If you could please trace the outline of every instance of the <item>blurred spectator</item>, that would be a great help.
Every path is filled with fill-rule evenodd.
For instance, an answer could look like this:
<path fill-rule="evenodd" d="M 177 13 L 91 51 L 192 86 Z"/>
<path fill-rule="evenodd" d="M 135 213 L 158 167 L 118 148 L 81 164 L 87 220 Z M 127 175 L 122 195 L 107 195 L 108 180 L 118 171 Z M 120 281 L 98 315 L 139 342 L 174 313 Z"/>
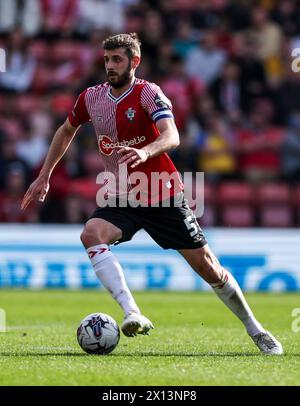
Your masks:
<path fill-rule="evenodd" d="M 264 67 L 262 63 L 259 59 L 257 55 L 257 46 L 256 42 L 247 38 L 242 38 L 239 45 L 239 49 L 237 49 L 236 55 L 240 70 L 240 80 L 243 86 L 244 92 L 244 96 L 241 101 L 242 101 L 242 109 L 247 112 L 251 108 L 254 101 L 258 98 L 265 96 L 266 92 L 266 75 Z"/>
<path fill-rule="evenodd" d="M 280 52 L 282 44 L 282 31 L 278 24 L 272 21 L 269 17 L 268 11 L 262 7 L 258 6 L 253 9 L 251 17 L 251 25 L 247 33 L 252 40 L 256 43 L 257 47 L 257 55 L 262 61 L 266 61 L 270 58 L 280 55 Z"/>
<path fill-rule="evenodd" d="M 195 104 L 193 111 L 193 116 L 188 120 L 186 132 L 181 132 L 181 142 L 180 147 L 175 150 L 172 155 L 177 167 L 181 172 L 186 171 L 197 171 L 202 169 L 199 168 L 198 151 L 203 147 L 203 135 L 207 117 L 212 116 L 215 112 L 215 108 L 213 100 L 206 92 L 201 97 Z"/>
<path fill-rule="evenodd" d="M 92 149 L 87 151 L 86 151 L 82 157 L 82 161 L 85 175 L 85 178 L 90 180 L 95 183 L 96 177 L 97 179 L 98 174 L 104 170 L 103 161 L 102 163 L 101 157 L 99 153 L 96 149 Z"/>
<path fill-rule="evenodd" d="M 5 73 L 0 73 L 0 89 L 16 92 L 23 92 L 27 91 L 31 88 L 36 70 L 36 60 L 30 52 L 29 49 L 29 40 L 24 37 L 21 30 L 17 29 L 11 33 L 7 45 L 7 55 L 6 59 L 7 67 Z"/>
<path fill-rule="evenodd" d="M 74 106 L 75 100 L 73 92 L 70 89 L 66 88 L 63 93 L 63 91 L 58 90 L 54 91 L 49 104 L 52 111 L 53 117 L 56 123 L 61 123 L 65 120 L 66 116 L 68 113 L 72 108 Z"/>
<path fill-rule="evenodd" d="M 79 194 L 70 193 L 66 198 L 65 200 L 64 211 L 64 221 L 65 223 L 74 224 L 83 223 L 86 219 L 85 213 L 84 213 L 83 209 L 82 200 L 82 196 Z"/>
<path fill-rule="evenodd" d="M 28 185 L 31 179 L 32 174 L 30 169 L 26 161 L 19 157 L 17 153 L 17 143 L 15 140 L 4 137 L 0 145 L 1 146 L 0 155 L 0 191 L 7 184 L 6 177 L 10 167 L 14 165 L 22 169 L 22 172 L 24 175 L 26 185 Z"/>
<path fill-rule="evenodd" d="M 65 214 L 64 210 L 66 197 L 68 196 L 70 184 L 70 177 L 67 171 L 65 164 L 63 160 L 55 169 L 52 174 L 50 181 L 50 188 L 44 203 L 41 207 L 40 214 L 40 221 L 44 223 L 63 223 L 65 218 Z M 41 164 L 40 167 L 36 169 L 36 176 L 41 168 Z"/>
<path fill-rule="evenodd" d="M 179 12 L 177 8 L 176 1 L 161 0 L 154 2 L 150 0 L 148 3 L 150 3 L 150 7 L 158 11 L 164 24 L 165 31 L 169 33 L 169 36 L 173 38 L 173 37 L 177 35 L 178 30 L 178 26 L 182 20 L 191 20 L 186 16 Z M 142 6 L 146 3 L 141 2 Z"/>
<path fill-rule="evenodd" d="M 171 68 L 170 66 L 170 62 L 173 54 L 173 51 L 171 41 L 167 40 L 165 40 L 160 43 L 160 45 L 157 49 L 157 58 L 158 59 L 154 60 L 150 57 L 148 59 L 151 65 L 151 70 L 153 74 L 156 81 L 159 81 L 161 76 L 168 74 Z"/>
<path fill-rule="evenodd" d="M 283 176 L 287 181 L 295 183 L 300 181 L 300 110 L 291 118 L 290 126 L 287 131 L 287 133 L 283 141 L 281 157 L 282 157 L 282 172 Z"/>
<path fill-rule="evenodd" d="M 81 71 L 81 64 L 77 56 L 76 51 L 72 45 L 72 42 L 68 40 L 60 40 L 55 43 L 52 47 L 52 62 L 53 66 L 51 74 L 49 75 L 51 81 L 48 85 L 53 89 L 61 89 L 62 86 L 66 87 L 70 85 L 74 84 L 75 81 L 80 79 Z"/>
<path fill-rule="evenodd" d="M 273 84 L 272 88 L 269 89 L 270 96 L 276 109 L 281 123 L 287 125 L 289 121 L 289 117 L 296 111 L 300 110 L 300 74 L 292 71 L 290 65 L 287 65 L 286 69 L 286 73 L 284 77 L 278 82 Z"/>
<path fill-rule="evenodd" d="M 280 159 L 280 149 L 282 145 L 283 137 L 283 133 L 282 129 L 278 127 L 274 127 L 271 123 L 273 116 L 273 108 L 271 103 L 262 99 L 255 105 L 250 114 L 249 128 L 241 129 L 237 136 L 237 150 L 239 154 L 239 170 L 248 180 L 257 182 L 259 181 L 279 178 L 281 166 Z"/>
<path fill-rule="evenodd" d="M 299 5 L 299 1 L 291 0 L 282 0 L 277 2 L 275 9 L 273 13 L 274 19 L 282 29 L 285 35 L 292 37 L 300 34 L 300 18 Z"/>
<path fill-rule="evenodd" d="M 198 100 L 198 101 L 195 106 L 194 117 L 189 121 L 190 128 L 194 127 L 193 124 L 197 126 L 203 127 L 206 121 L 206 117 L 213 114 L 215 110 L 215 106 L 214 101 L 210 94 L 206 93 Z"/>
<path fill-rule="evenodd" d="M 170 41 L 166 40 L 164 32 L 164 26 L 161 15 L 156 11 L 150 10 L 145 13 L 144 22 L 140 37 L 143 45 L 142 46 L 143 57 L 147 57 L 151 65 L 151 69 L 154 71 L 158 70 L 157 64 L 163 64 L 159 59 L 159 53 L 162 52 L 161 49 L 162 43 L 166 43 L 170 44 Z M 169 46 L 170 50 L 170 54 L 172 51 L 171 46 Z"/>
<path fill-rule="evenodd" d="M 9 195 L 5 208 L 0 205 L 0 217 L 14 209 L 16 189 L 10 190 L 8 183 L 15 185 L 30 182 L 38 172 L 56 128 L 62 123 L 80 92 L 87 87 L 106 81 L 103 59 L 102 41 L 110 35 L 119 32 L 138 32 L 142 42 L 142 61 L 136 76 L 158 83 L 172 102 L 181 138 L 180 146 L 171 155 L 180 171 L 195 171 L 204 169 L 211 180 L 221 182 L 228 178 L 244 178 L 252 180 L 282 179 L 299 184 L 299 151 L 300 73 L 291 71 L 291 49 L 300 47 L 300 17 L 299 0 L 264 1 L 235 0 L 0 0 L 0 46 L 7 51 L 7 73 L 0 73 L 0 194 Z M 96 206 L 95 195 L 99 186 L 95 182 L 96 176 L 103 168 L 92 126 L 88 123 L 79 130 L 63 160 L 54 171 L 50 193 L 44 205 L 38 207 L 39 222 L 82 222 Z M 11 174 L 11 165 L 20 169 Z M 36 221 L 29 216 L 26 220 Z"/>
<path fill-rule="evenodd" d="M 149 80 L 150 82 L 154 80 L 153 78 L 154 74 L 152 70 L 151 71 L 151 67 L 149 59 L 145 57 L 145 58 L 142 59 L 140 64 L 137 70 L 137 76 L 140 78 L 146 77 L 150 79 Z"/>
<path fill-rule="evenodd" d="M 15 111 L 16 100 L 16 96 L 11 94 L 5 96 L 5 101 L 0 117 L 0 128 L 4 135 L 3 138 L 3 146 L 5 142 L 10 140 L 14 142 L 18 141 L 22 138 L 23 134 L 23 123 L 20 116 L 18 111 Z M 1 149 L 1 143 L 0 146 Z"/>
<path fill-rule="evenodd" d="M 215 102 L 216 106 L 219 110 L 224 112 L 228 114 L 229 116 L 239 114 L 246 102 L 245 99 L 245 93 L 244 84 L 241 80 L 240 69 L 237 63 L 233 60 L 230 60 L 225 63 L 221 76 L 212 83 L 210 87 L 210 92 Z"/>
<path fill-rule="evenodd" d="M 187 124 L 187 120 L 191 117 L 195 103 L 201 96 L 204 91 L 204 83 L 200 81 L 197 77 L 187 77 L 184 65 L 184 59 L 176 54 L 171 57 L 169 70 L 165 77 L 161 82 L 161 87 L 165 94 L 167 94 L 172 103 L 177 126 L 179 130 L 185 129 Z"/>
<path fill-rule="evenodd" d="M 237 31 L 242 30 L 249 26 L 250 19 L 251 7 L 252 2 L 248 0 L 240 0 L 236 1 L 229 1 L 225 9 L 225 14 L 227 21 L 229 21 L 230 26 L 233 31 Z"/>
<path fill-rule="evenodd" d="M 69 147 L 64 156 L 64 164 L 67 172 L 71 179 L 78 178 L 84 175 L 84 171 L 81 160 L 80 155 L 80 147 L 78 142 L 72 142 Z M 87 135 L 84 132 L 83 136 Z M 83 131 L 79 131 L 79 133 L 82 132 Z M 75 136 L 78 137 L 78 135 Z"/>
<path fill-rule="evenodd" d="M 43 111 L 37 111 L 30 115 L 29 123 L 29 127 L 24 135 L 24 139 L 20 141 L 17 145 L 17 152 L 18 156 L 22 158 L 31 168 L 37 167 L 42 161 L 45 157 L 48 149 L 48 139 L 53 130 L 53 123 L 50 115 Z"/>
<path fill-rule="evenodd" d="M 15 0 L 0 0 L 0 33 L 9 32 L 13 30 L 19 26 L 26 35 L 33 35 L 37 34 L 41 26 L 42 22 L 41 10 L 40 5 L 40 0 L 27 0 L 23 1 Z"/>
<path fill-rule="evenodd" d="M 207 84 L 209 84 L 219 75 L 224 64 L 226 60 L 226 55 L 223 50 L 217 48 L 216 43 L 216 35 L 215 31 L 211 30 L 206 30 L 202 35 L 200 43 L 198 47 L 190 51 L 187 56 L 186 63 L 186 70 L 189 76 L 196 76 L 202 81 Z"/>
<path fill-rule="evenodd" d="M 102 83 L 106 81 L 106 78 L 104 73 L 102 69 L 103 65 L 103 61 L 98 59 L 95 59 L 90 65 L 88 70 L 86 74 L 80 85 L 80 88 L 84 89 L 88 87 L 94 86 L 97 84 Z"/>
<path fill-rule="evenodd" d="M 118 0 L 79 0 L 79 15 L 78 28 L 80 32 L 87 33 L 94 29 L 109 29 L 114 32 L 121 32 L 124 28 L 125 20 L 124 10 L 125 4 Z"/>
<path fill-rule="evenodd" d="M 232 32 L 227 20 L 223 19 L 222 19 L 219 24 L 217 30 L 215 30 L 216 34 L 216 43 L 219 48 L 223 50 L 225 54 L 230 55 L 230 56 L 234 54 L 235 40 L 235 38 Z"/>
<path fill-rule="evenodd" d="M 209 181 L 217 181 L 229 177 L 233 177 L 236 169 L 234 145 L 234 135 L 222 117 L 218 113 L 214 113 L 206 117 L 206 122 L 203 130 L 201 134 L 200 143 L 199 165 L 199 169 L 205 172 L 206 179 Z"/>
<path fill-rule="evenodd" d="M 192 26 L 188 20 L 181 20 L 178 25 L 172 45 L 174 49 L 175 53 L 185 58 L 190 51 L 197 46 L 197 36 Z"/>
<path fill-rule="evenodd" d="M 23 166 L 19 162 L 14 162 L 9 164 L 6 170 L 5 184 L 4 189 L 0 194 L 0 222 L 12 222 L 16 223 L 25 222 L 36 222 L 38 219 L 37 211 L 33 204 L 27 211 L 21 211 L 21 202 L 27 186 L 26 181 L 26 175 Z"/>
<path fill-rule="evenodd" d="M 199 2 L 195 2 L 196 6 L 191 15 L 192 22 L 194 26 L 200 30 L 216 27 L 219 22 L 218 13 L 214 10 L 213 6 L 213 2 L 210 0 L 204 0 Z"/>
<path fill-rule="evenodd" d="M 88 77 L 97 77 L 92 83 L 93 86 L 96 83 L 102 82 L 106 80 L 105 75 L 103 68 L 103 58 L 104 52 L 101 46 L 102 42 L 106 37 L 110 35 L 110 32 L 105 30 L 99 30 L 95 29 L 90 32 L 88 42 L 76 43 L 75 52 L 76 50 L 74 57 L 78 58 L 78 62 L 81 63 L 77 65 L 80 70 L 81 80 L 84 81 L 86 80 L 89 81 Z"/>
<path fill-rule="evenodd" d="M 61 36 L 69 36 L 74 30 L 78 15 L 78 0 L 40 0 L 43 19 L 43 36 L 50 39 L 52 38 L 54 39 Z"/>

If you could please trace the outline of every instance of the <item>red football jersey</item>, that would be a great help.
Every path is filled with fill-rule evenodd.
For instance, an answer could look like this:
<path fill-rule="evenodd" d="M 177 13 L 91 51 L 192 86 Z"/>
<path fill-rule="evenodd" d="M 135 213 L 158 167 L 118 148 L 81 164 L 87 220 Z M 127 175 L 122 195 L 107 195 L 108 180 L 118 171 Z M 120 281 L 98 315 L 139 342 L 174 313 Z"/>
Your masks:
<path fill-rule="evenodd" d="M 119 97 L 115 98 L 111 92 L 111 87 L 107 82 L 87 89 L 80 94 L 73 109 L 69 115 L 69 120 L 72 126 L 76 127 L 87 122 L 92 121 L 95 131 L 101 156 L 105 165 L 106 173 L 110 173 L 120 180 L 119 166 L 118 161 L 121 156 L 114 149 L 119 146 L 127 146 L 139 149 L 154 141 L 160 135 L 155 123 L 162 118 L 173 118 L 171 103 L 156 84 L 136 78 L 131 87 Z M 133 169 L 127 167 L 128 178 L 126 187 L 127 191 L 133 188 L 132 177 L 133 173 L 141 172 L 147 176 L 147 191 L 143 190 L 148 195 L 148 202 L 153 202 L 164 199 L 165 196 L 172 196 L 183 189 L 181 178 L 168 154 L 164 153 L 159 156 L 148 159 L 145 163 L 139 165 Z M 162 181 L 158 182 L 158 174 L 170 175 L 162 177 Z M 115 194 L 110 189 L 109 194 Z M 115 193 L 120 194 L 120 190 Z M 154 187 L 152 182 L 156 183 Z"/>

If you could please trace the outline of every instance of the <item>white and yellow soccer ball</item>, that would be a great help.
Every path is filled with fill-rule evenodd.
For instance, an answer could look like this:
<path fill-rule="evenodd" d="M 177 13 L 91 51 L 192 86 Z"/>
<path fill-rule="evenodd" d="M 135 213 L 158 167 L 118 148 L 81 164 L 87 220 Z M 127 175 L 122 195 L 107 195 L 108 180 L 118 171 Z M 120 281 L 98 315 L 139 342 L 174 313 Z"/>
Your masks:
<path fill-rule="evenodd" d="M 119 341 L 120 337 L 120 331 L 118 325 L 114 319 L 110 316 L 106 314 L 102 313 L 94 313 L 85 317 L 81 322 L 77 330 L 77 339 L 79 344 L 83 350 L 89 354 L 93 354 L 104 355 L 109 353 L 113 351 L 117 345 Z"/>

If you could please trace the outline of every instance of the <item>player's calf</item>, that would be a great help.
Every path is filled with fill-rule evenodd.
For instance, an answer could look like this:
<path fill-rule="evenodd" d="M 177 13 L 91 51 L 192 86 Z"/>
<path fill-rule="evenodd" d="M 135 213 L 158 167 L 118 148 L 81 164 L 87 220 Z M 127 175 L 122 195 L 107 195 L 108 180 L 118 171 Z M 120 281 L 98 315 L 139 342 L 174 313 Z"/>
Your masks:
<path fill-rule="evenodd" d="M 209 283 L 213 290 L 229 309 L 241 320 L 250 336 L 263 353 L 282 354 L 282 349 L 281 344 L 263 328 L 261 324 L 257 321 L 248 304 L 237 282 L 231 273 L 222 267 L 217 259 L 207 246 L 193 250 L 183 250 L 181 253 L 193 268 L 205 281 Z"/>
<path fill-rule="evenodd" d="M 140 313 L 140 311 L 126 283 L 123 271 L 121 266 L 117 259 L 110 250 L 109 243 L 110 243 L 122 238 L 121 230 L 116 227 L 105 220 L 96 218 L 88 221 L 81 235 L 82 244 L 86 247 L 87 252 L 96 275 L 102 284 L 110 293 L 123 309 L 125 316 L 133 312 Z"/>
<path fill-rule="evenodd" d="M 200 248 L 184 250 L 179 251 L 198 275 L 202 277 L 207 283 L 212 284 L 212 283 L 221 284 L 223 283 L 224 273 L 223 268 L 220 264 L 218 260 L 215 256 L 210 249 L 208 245 L 203 246 L 205 247 Z"/>

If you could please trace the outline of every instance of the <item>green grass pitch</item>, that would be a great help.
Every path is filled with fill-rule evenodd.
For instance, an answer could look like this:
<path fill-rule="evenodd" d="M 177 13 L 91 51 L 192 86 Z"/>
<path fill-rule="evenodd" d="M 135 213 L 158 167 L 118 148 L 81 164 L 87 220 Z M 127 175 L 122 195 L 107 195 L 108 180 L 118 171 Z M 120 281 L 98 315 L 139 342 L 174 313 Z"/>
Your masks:
<path fill-rule="evenodd" d="M 6 311 L 8 331 L 0 334 L 0 385 L 96 385 L 102 386 L 125 385 L 197 385 L 300 385 L 300 333 L 293 333 L 291 328 L 292 320 L 291 312 L 293 308 L 300 307 L 299 294 L 247 294 L 248 300 L 259 320 L 283 343 L 285 356 L 261 356 L 257 349 L 245 332 L 241 324 L 218 299 L 214 294 L 198 292 L 181 293 L 171 292 L 141 292 L 134 294 L 142 310 L 154 323 L 155 327 L 150 336 L 140 336 L 133 338 L 127 338 L 122 335 L 118 347 L 108 356 L 93 356 L 85 354 L 77 344 L 76 329 L 81 319 L 89 313 L 102 312 L 109 314 L 122 324 L 122 312 L 106 292 L 90 291 L 42 291 L 0 290 L 0 307 Z"/>

